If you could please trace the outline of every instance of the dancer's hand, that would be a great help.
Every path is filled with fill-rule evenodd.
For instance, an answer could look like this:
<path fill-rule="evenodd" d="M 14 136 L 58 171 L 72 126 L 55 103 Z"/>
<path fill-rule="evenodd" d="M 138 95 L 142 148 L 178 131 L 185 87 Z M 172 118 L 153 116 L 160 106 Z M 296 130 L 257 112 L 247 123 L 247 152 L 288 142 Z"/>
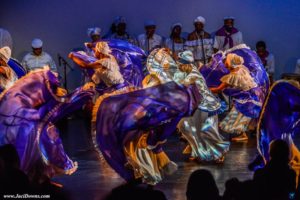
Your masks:
<path fill-rule="evenodd" d="M 56 91 L 56 95 L 60 97 L 66 96 L 67 94 L 67 90 L 63 88 L 59 87 L 58 87 Z"/>
<path fill-rule="evenodd" d="M 74 55 L 73 56 L 73 52 L 72 52 L 68 54 L 68 58 L 72 59 Z"/>
<path fill-rule="evenodd" d="M 95 83 L 91 82 L 88 82 L 83 86 L 83 90 L 92 90 L 90 89 L 94 90 L 95 88 Z"/>
<path fill-rule="evenodd" d="M 94 47 L 93 43 L 85 43 L 85 46 L 92 49 Z"/>
<path fill-rule="evenodd" d="M 3 77 L 8 78 L 9 78 L 7 72 L 6 68 L 5 70 L 6 67 L 0 66 L 0 73 Z"/>

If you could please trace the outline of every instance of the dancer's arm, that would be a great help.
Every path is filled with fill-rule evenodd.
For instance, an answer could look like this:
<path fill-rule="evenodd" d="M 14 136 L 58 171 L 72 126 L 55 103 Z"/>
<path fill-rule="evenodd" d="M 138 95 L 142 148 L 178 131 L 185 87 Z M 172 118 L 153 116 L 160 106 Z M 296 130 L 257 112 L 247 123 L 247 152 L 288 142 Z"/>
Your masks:
<path fill-rule="evenodd" d="M 86 61 L 82 58 L 77 56 L 73 56 L 75 55 L 71 52 L 68 57 L 71 59 L 77 64 L 83 68 L 88 68 L 93 69 L 104 68 L 106 67 L 104 67 L 97 62 L 92 62 L 90 63 Z"/>
<path fill-rule="evenodd" d="M 104 70 L 105 69 L 107 68 L 105 67 L 99 63 L 98 62 L 94 62 L 92 63 L 86 64 L 86 66 L 84 67 L 94 69 L 99 69 L 100 68 Z"/>
<path fill-rule="evenodd" d="M 218 87 L 214 87 L 209 89 L 214 93 L 219 93 L 220 92 L 228 86 L 228 84 L 222 82 Z"/>
<path fill-rule="evenodd" d="M 87 63 L 83 60 L 79 58 L 76 56 L 74 56 L 74 54 L 72 52 L 67 56 L 71 59 L 77 64 L 82 67 L 86 67 Z"/>

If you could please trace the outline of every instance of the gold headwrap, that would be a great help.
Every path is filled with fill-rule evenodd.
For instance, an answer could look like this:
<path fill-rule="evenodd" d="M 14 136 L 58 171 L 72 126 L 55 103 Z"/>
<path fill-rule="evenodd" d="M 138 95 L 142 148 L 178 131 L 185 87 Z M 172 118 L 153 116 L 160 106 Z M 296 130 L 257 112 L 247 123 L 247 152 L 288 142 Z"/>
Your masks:
<path fill-rule="evenodd" d="M 229 65 L 230 63 L 230 67 L 235 68 L 240 65 L 243 65 L 244 61 L 244 59 L 240 56 L 236 55 L 238 54 L 231 53 L 226 56 L 226 61 Z"/>
<path fill-rule="evenodd" d="M 107 42 L 101 41 L 102 42 L 98 42 L 95 47 L 95 52 L 98 52 L 106 55 L 110 55 L 111 51 L 110 47 L 108 46 Z"/>

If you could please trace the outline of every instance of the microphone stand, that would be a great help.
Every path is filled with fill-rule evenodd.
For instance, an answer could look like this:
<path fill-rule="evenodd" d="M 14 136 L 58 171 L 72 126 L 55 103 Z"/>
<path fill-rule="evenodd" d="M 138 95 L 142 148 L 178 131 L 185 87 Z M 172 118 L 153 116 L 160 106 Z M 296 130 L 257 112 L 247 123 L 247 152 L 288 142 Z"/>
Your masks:
<path fill-rule="evenodd" d="M 202 31 L 200 36 L 201 40 L 201 46 L 202 50 L 203 62 L 204 66 L 206 63 L 206 56 L 204 50 L 204 40 L 203 42 L 204 35 L 204 31 Z"/>
<path fill-rule="evenodd" d="M 68 92 L 67 83 L 67 66 L 71 71 L 75 71 L 74 70 L 66 60 L 59 54 L 57 54 L 59 63 L 59 66 L 62 66 L 63 64 L 64 79 L 64 87 Z"/>

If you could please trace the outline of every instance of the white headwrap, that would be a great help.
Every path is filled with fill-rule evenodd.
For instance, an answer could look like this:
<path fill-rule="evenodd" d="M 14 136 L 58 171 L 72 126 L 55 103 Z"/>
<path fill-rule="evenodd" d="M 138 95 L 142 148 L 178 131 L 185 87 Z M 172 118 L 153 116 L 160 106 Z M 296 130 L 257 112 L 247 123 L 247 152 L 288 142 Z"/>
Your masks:
<path fill-rule="evenodd" d="M 178 54 L 178 58 L 179 58 L 178 62 L 184 64 L 189 64 L 194 62 L 194 58 L 193 54 L 190 50 L 186 50 Z"/>
<path fill-rule="evenodd" d="M 175 23 L 171 26 L 171 30 L 175 29 L 173 28 L 177 26 L 178 26 L 182 28 L 182 24 L 178 22 L 176 23 Z"/>
<path fill-rule="evenodd" d="M 94 35 L 100 35 L 101 33 L 101 28 L 97 27 L 93 27 L 95 28 L 88 28 L 87 33 L 88 36 L 90 37 Z"/>
<path fill-rule="evenodd" d="M 206 21 L 204 17 L 200 16 L 198 16 L 194 21 L 194 23 L 200 22 L 201 23 L 204 25 Z"/>
<path fill-rule="evenodd" d="M 42 48 L 43 44 L 42 40 L 37 38 L 36 38 L 32 40 L 31 46 L 34 48 Z"/>
<path fill-rule="evenodd" d="M 0 51 L 0 58 L 2 59 L 7 63 L 9 60 L 11 56 L 11 49 L 7 46 L 5 46 L 1 48 Z"/>

